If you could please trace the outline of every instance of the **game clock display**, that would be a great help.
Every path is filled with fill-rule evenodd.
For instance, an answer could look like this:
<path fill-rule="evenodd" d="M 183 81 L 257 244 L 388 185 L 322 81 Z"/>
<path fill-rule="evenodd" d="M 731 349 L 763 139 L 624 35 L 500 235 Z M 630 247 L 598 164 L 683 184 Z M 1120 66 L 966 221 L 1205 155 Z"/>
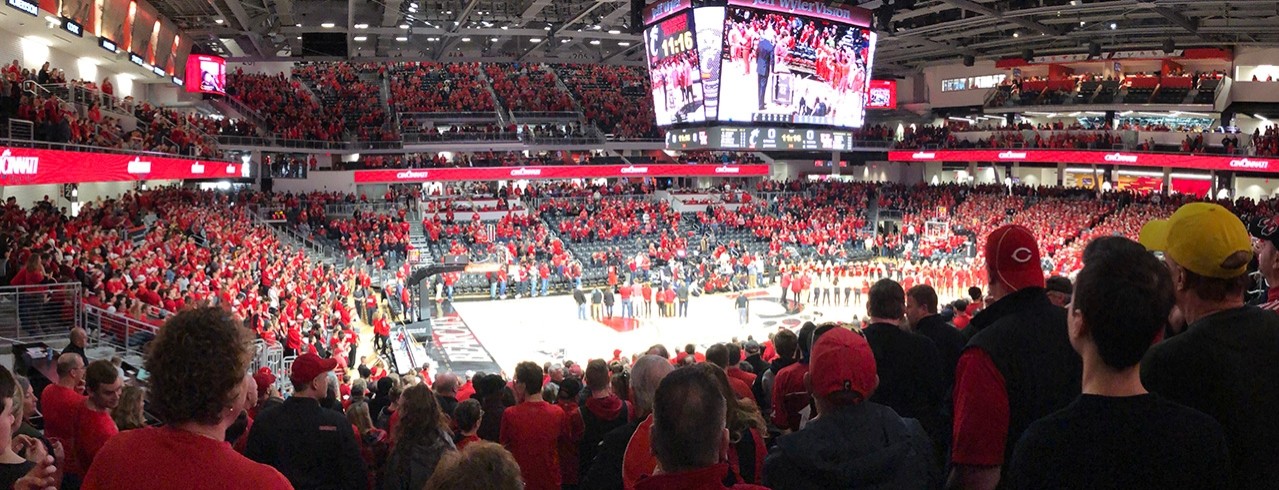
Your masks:
<path fill-rule="evenodd" d="M 665 18 L 648 17 L 651 22 L 644 36 L 657 122 L 661 126 L 708 122 L 723 122 L 768 125 L 800 125 L 858 128 L 864 124 L 876 36 L 862 25 L 870 25 L 863 8 L 830 7 L 818 8 L 817 3 L 773 4 L 767 0 L 728 0 L 728 6 L 698 6 L 664 11 Z"/>

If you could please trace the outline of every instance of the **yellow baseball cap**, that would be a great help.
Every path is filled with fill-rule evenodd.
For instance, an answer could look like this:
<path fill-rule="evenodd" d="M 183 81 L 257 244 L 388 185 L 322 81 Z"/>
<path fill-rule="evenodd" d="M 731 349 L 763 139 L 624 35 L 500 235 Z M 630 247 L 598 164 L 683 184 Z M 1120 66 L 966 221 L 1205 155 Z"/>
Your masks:
<path fill-rule="evenodd" d="M 1167 220 L 1153 220 L 1144 225 L 1139 235 L 1139 242 L 1149 250 L 1160 251 L 1184 268 L 1202 276 L 1225 279 L 1237 277 L 1246 273 L 1253 254 L 1251 242 L 1247 229 L 1238 217 L 1220 205 L 1200 202 L 1183 205 Z"/>

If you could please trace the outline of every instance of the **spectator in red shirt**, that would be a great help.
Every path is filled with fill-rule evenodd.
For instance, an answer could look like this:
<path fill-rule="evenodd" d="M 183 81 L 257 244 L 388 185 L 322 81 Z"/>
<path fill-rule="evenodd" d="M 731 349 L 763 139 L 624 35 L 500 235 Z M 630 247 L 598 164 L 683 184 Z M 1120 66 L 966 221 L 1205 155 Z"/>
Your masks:
<path fill-rule="evenodd" d="M 725 371 L 729 365 L 729 350 L 725 344 L 716 344 L 707 349 L 706 354 L 706 361 L 716 366 Z M 744 399 L 754 401 L 751 386 L 742 380 L 734 377 L 729 377 L 728 382 L 730 387 L 739 400 Z"/>
<path fill-rule="evenodd" d="M 1044 288 L 1045 283 L 1037 242 L 1030 230 L 1018 225 L 1006 225 L 995 230 L 987 237 L 984 252 L 992 302 L 972 319 L 966 331 L 971 340 L 958 361 L 955 379 L 951 485 L 963 488 L 994 489 L 1001 480 L 1004 466 L 1021 435 L 1031 423 L 1065 407 L 1080 395 L 1081 361 L 1069 342 L 1065 311 L 1050 302 Z"/>
<path fill-rule="evenodd" d="M 74 432 L 74 423 L 76 411 L 86 398 L 82 393 L 84 387 L 85 365 L 76 353 L 66 353 L 58 357 L 56 368 L 59 378 L 57 382 L 46 386 L 39 397 L 40 407 L 43 418 L 46 438 L 53 442 L 64 442 L 69 442 Z"/>
<path fill-rule="evenodd" d="M 74 481 L 82 481 L 98 452 L 110 438 L 119 432 L 111 415 L 111 410 L 117 406 L 123 386 L 123 378 L 109 360 L 98 360 L 89 364 L 86 369 L 85 380 L 87 397 L 77 410 L 71 440 L 66 454 L 67 462 L 67 476 Z"/>
<path fill-rule="evenodd" d="M 183 488 L 194 490 L 223 490 L 235 488 L 251 488 L 265 490 L 283 490 L 293 488 L 284 476 L 269 466 L 252 462 L 223 442 L 226 430 L 247 406 L 245 393 L 254 389 L 253 380 L 245 376 L 253 353 L 252 344 L 245 341 L 243 327 L 220 308 L 208 307 L 181 312 L 168 320 L 155 339 L 145 365 L 151 376 L 149 380 L 151 409 L 165 425 L 128 431 L 109 439 L 93 460 L 83 486 L 85 490 L 111 489 L 152 490 L 171 489 L 178 481 Z"/>
<path fill-rule="evenodd" d="M 722 483 L 729 471 L 729 465 L 720 461 L 727 448 L 729 433 L 726 424 L 726 402 L 714 377 L 702 369 L 686 368 L 677 370 L 664 378 L 656 391 L 651 434 L 652 449 L 661 469 L 660 473 L 641 480 L 636 485 L 637 490 L 661 490 L 674 488 L 719 489 L 763 489 L 758 485 L 740 484 L 728 487 Z"/>
<path fill-rule="evenodd" d="M 505 410 L 501 419 L 499 440 L 514 456 L 519 465 L 526 487 L 532 490 L 558 490 L 561 486 L 561 471 L 557 448 L 561 441 L 568 437 L 567 418 L 562 409 L 543 400 L 541 395 L 543 371 L 536 363 L 523 362 L 516 366 L 514 386 L 518 404 Z"/>
<path fill-rule="evenodd" d="M 799 361 L 785 367 L 775 374 L 771 394 L 773 412 L 772 423 L 784 432 L 800 430 L 802 417 L 801 411 L 809 407 L 810 395 L 805 383 L 810 355 L 810 351 L 817 325 L 807 321 L 798 332 Z"/>
<path fill-rule="evenodd" d="M 379 354 L 386 355 L 391 355 L 391 347 L 389 342 L 390 332 L 390 324 L 381 311 L 378 311 L 373 314 L 373 326 L 375 338 L 375 348 Z"/>
<path fill-rule="evenodd" d="M 562 484 L 564 488 L 578 488 L 581 477 L 586 468 L 590 467 L 590 460 L 582 461 L 579 456 L 580 450 L 579 446 L 583 443 L 582 438 L 585 429 L 583 420 L 583 416 L 578 403 L 578 399 L 582 386 L 580 381 L 575 378 L 565 378 L 556 382 L 559 386 L 556 405 L 565 411 L 568 421 L 568 436 L 562 439 L 559 445 L 559 456 L 561 463 Z"/>
<path fill-rule="evenodd" d="M 608 364 L 602 359 L 594 359 L 588 362 L 585 372 L 585 379 L 588 391 L 588 397 L 581 412 L 584 428 L 583 436 L 581 440 L 579 456 L 581 467 L 588 468 L 595 458 L 599 444 L 607 433 L 626 424 L 633 412 L 633 407 L 619 397 L 612 389 Z"/>

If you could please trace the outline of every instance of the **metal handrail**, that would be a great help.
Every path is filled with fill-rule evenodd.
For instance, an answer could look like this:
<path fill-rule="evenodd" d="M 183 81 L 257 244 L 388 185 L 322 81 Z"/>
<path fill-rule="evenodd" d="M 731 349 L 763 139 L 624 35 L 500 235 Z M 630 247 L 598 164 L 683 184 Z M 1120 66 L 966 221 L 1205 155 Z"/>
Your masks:
<path fill-rule="evenodd" d="M 486 111 L 468 112 L 464 111 L 456 112 L 426 112 L 398 111 L 397 113 L 401 118 L 413 120 L 473 122 L 476 121 L 497 121 L 496 113 L 492 111 Z"/>
<path fill-rule="evenodd" d="M 71 151 L 91 152 L 130 155 L 149 156 L 172 158 L 191 158 L 186 155 L 149 151 L 102 147 L 87 145 L 81 145 L 65 143 L 59 143 L 31 140 L 21 140 L 10 138 L 0 138 L 0 146 L 6 145 L 15 147 Z M 200 160 L 212 162 L 238 163 L 215 157 Z"/>
<path fill-rule="evenodd" d="M 105 344 L 122 352 L 123 356 L 127 357 L 134 356 L 141 357 L 146 343 L 155 338 L 160 327 L 150 323 L 91 305 L 82 305 L 83 324 L 96 334 L 90 337 L 98 345 Z"/>

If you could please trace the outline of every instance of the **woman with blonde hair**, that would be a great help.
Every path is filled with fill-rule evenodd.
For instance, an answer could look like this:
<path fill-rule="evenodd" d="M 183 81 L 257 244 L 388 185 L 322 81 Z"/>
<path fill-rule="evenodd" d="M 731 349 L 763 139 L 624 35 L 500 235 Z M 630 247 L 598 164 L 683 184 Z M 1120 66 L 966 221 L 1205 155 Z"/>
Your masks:
<path fill-rule="evenodd" d="M 145 392 L 145 388 L 129 385 L 123 388 L 118 404 L 112 411 L 111 415 L 119 431 L 123 431 L 141 428 L 147 425 L 143 411 Z"/>
<path fill-rule="evenodd" d="M 369 404 L 364 401 L 358 401 L 351 404 L 346 411 L 347 420 L 356 428 L 361 448 L 361 454 L 368 470 L 369 489 L 380 489 L 383 478 L 383 471 L 389 449 L 389 440 L 386 432 L 374 426 L 369 410 Z"/>

